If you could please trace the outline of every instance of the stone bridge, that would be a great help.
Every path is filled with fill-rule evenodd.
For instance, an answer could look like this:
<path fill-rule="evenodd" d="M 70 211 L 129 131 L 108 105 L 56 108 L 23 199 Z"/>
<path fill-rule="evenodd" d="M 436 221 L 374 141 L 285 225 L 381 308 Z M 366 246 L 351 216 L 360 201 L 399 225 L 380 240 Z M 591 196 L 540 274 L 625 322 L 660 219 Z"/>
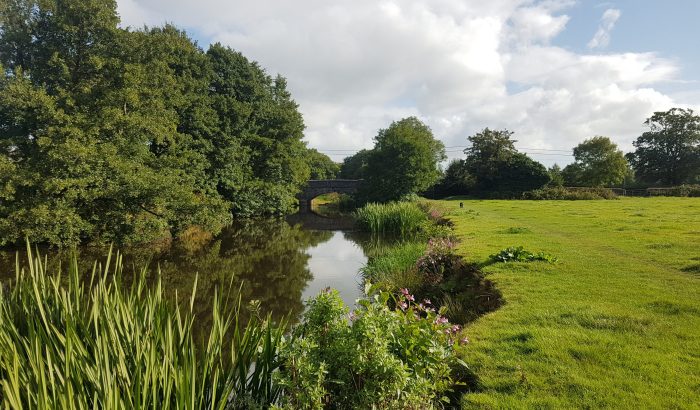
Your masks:
<path fill-rule="evenodd" d="M 333 193 L 352 194 L 356 193 L 363 180 L 336 179 L 334 180 L 310 180 L 301 192 L 297 196 L 299 203 L 299 208 L 300 212 L 307 212 L 311 210 L 311 201 L 318 196 L 327 193 Z"/>

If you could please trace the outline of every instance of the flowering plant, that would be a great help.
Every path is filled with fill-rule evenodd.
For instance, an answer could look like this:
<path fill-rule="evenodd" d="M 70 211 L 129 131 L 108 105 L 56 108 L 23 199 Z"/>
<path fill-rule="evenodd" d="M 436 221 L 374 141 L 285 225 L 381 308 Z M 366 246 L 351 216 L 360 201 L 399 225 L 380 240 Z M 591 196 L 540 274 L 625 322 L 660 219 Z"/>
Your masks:
<path fill-rule="evenodd" d="M 439 284 L 443 279 L 446 271 L 450 269 L 458 258 L 454 251 L 455 243 L 448 238 L 433 238 L 429 240 L 426 253 L 415 262 L 418 269 L 425 277 L 426 283 L 432 285 Z"/>
<path fill-rule="evenodd" d="M 418 301 L 406 288 L 397 295 L 380 291 L 367 284 L 366 292 L 370 297 L 358 301 L 358 307 L 350 314 L 335 290 L 323 292 L 310 302 L 305 317 L 304 324 L 295 329 L 293 337 L 282 348 L 283 365 L 280 372 L 280 383 L 285 389 L 285 406 L 291 408 L 391 408 L 414 409 L 442 407 L 456 383 L 451 372 L 457 368 L 465 368 L 466 364 L 457 358 L 454 349 L 455 345 L 467 341 L 458 337 L 460 327 L 450 324 L 440 311 L 436 311 L 429 300 Z M 323 374 L 309 370 L 323 368 Z M 311 403 L 307 392 L 314 392 Z"/>

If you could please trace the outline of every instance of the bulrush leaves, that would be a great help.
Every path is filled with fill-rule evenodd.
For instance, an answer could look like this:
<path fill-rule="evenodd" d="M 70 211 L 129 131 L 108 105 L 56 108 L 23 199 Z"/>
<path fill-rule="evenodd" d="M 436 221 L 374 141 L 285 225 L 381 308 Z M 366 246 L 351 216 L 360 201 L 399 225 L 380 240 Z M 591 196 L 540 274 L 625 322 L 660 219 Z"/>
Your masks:
<path fill-rule="evenodd" d="M 230 298 L 217 292 L 212 313 L 212 324 L 201 344 L 194 334 L 193 298 L 182 305 L 165 297 L 158 278 L 155 286 L 147 286 L 145 269 L 139 272 L 130 287 L 123 286 L 122 255 L 109 253 L 104 265 L 95 264 L 92 273 L 85 275 L 79 271 L 76 258 L 69 264 L 67 277 L 47 271 L 48 263 L 28 247 L 29 269 L 22 269 L 17 258 L 15 279 L 9 289 L 0 287 L 0 396 L 3 408 L 64 408 L 87 409 L 159 408 L 212 409 L 239 408 L 251 405 L 266 406 L 276 401 L 280 393 L 273 383 L 272 373 L 278 369 L 277 354 L 284 327 L 272 324 L 269 316 L 261 318 L 255 315 L 245 324 L 239 322 L 240 303 L 229 305 Z"/>

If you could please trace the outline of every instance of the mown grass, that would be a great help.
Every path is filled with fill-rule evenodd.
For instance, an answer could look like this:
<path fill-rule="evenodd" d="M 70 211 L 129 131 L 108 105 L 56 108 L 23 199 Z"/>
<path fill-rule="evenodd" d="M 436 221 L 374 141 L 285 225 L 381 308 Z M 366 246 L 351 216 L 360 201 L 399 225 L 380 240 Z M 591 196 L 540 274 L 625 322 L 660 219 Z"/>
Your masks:
<path fill-rule="evenodd" d="M 416 202 L 407 201 L 382 204 L 370 203 L 356 210 L 354 214 L 358 225 L 364 231 L 381 234 L 390 233 L 405 235 L 417 232 L 427 219 L 426 213 L 422 210 Z"/>
<path fill-rule="evenodd" d="M 272 373 L 278 369 L 277 350 L 282 338 L 283 326 L 275 327 L 268 318 L 262 321 L 254 315 L 246 325 L 238 323 L 240 305 L 231 306 L 215 295 L 211 319 L 211 328 L 202 341 L 196 340 L 193 330 L 196 320 L 193 310 L 195 290 L 184 308 L 165 297 L 159 280 L 154 287 L 146 287 L 145 269 L 129 290 L 124 290 L 121 258 L 117 255 L 111 262 L 109 256 L 104 267 L 95 265 L 87 283 L 74 257 L 67 277 L 46 269 L 46 261 L 29 254 L 29 270 L 20 269 L 17 260 L 17 273 L 10 290 L 0 288 L 0 394 L 3 408 L 129 409 L 148 408 L 178 408 L 201 409 L 247 408 L 254 405 L 267 406 L 279 398 L 280 388 L 272 381 Z"/>
<path fill-rule="evenodd" d="M 462 351 L 462 356 L 479 378 L 479 391 L 463 396 L 463 408 L 698 408 L 700 393 L 700 279 L 696 267 L 700 258 L 700 200 L 692 198 L 622 198 L 618 201 L 486 201 L 464 200 L 464 209 L 459 209 L 459 201 L 442 201 L 461 241 L 458 251 L 472 261 L 483 262 L 494 252 L 505 247 L 517 245 L 545 251 L 559 257 L 556 265 L 543 262 L 493 264 L 484 269 L 503 295 L 506 305 L 472 323 L 466 330 L 472 342 Z"/>

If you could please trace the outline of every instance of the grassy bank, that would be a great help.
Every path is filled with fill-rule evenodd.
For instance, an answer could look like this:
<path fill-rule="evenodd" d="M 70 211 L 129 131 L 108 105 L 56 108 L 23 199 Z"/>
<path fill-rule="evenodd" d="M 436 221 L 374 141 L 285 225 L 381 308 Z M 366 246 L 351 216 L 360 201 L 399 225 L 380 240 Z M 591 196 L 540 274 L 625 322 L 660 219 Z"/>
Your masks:
<path fill-rule="evenodd" d="M 460 209 L 459 200 L 440 201 L 455 224 L 455 232 L 461 240 L 457 252 L 476 262 L 486 262 L 489 255 L 509 246 L 522 246 L 531 251 L 545 251 L 559 258 L 557 263 L 536 262 L 496 263 L 484 268 L 488 278 L 494 281 L 505 299 L 505 306 L 480 318 L 466 329 L 472 342 L 461 353 L 479 378 L 480 391 L 463 396 L 463 408 L 696 408 L 700 394 L 700 214 L 700 200 L 691 198 L 622 198 L 617 201 L 464 201 L 464 208 Z"/>

